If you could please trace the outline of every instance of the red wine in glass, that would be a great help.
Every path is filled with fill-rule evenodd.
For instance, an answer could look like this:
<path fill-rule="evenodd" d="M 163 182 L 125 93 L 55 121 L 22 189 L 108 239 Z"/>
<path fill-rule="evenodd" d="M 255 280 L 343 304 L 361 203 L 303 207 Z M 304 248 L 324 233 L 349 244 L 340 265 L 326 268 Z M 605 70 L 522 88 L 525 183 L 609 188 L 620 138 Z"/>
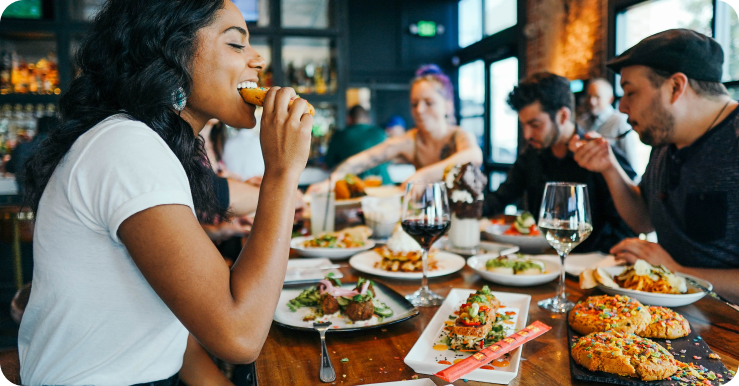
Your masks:
<path fill-rule="evenodd" d="M 416 240 L 423 249 L 430 249 L 434 242 L 447 233 L 451 225 L 451 221 L 443 221 L 429 224 L 426 220 L 420 219 L 411 219 L 402 221 L 401 226 L 405 232 Z"/>

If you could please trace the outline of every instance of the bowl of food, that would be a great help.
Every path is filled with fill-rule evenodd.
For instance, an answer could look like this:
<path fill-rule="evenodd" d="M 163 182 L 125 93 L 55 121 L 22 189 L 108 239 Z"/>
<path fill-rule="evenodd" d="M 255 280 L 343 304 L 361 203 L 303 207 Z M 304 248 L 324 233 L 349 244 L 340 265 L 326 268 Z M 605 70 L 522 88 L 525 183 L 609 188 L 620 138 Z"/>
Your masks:
<path fill-rule="evenodd" d="M 524 212 L 517 216 L 515 221 L 511 224 L 492 224 L 485 229 L 484 234 L 489 240 L 502 243 L 517 245 L 523 253 L 540 253 L 550 248 L 549 244 L 536 225 L 536 221 L 532 214 L 528 212 Z"/>
<path fill-rule="evenodd" d="M 504 285 L 515 286 L 531 286 L 543 284 L 551 281 L 557 278 L 560 274 L 560 264 L 551 260 L 538 259 L 533 256 L 518 254 L 500 256 L 496 255 L 484 254 L 470 257 L 467 262 L 468 266 L 477 272 L 480 276 L 489 281 Z"/>
<path fill-rule="evenodd" d="M 605 293 L 613 295 L 617 294 L 630 296 L 646 304 L 669 307 L 678 307 L 694 303 L 704 297 L 706 293 L 700 289 L 688 284 L 686 278 L 694 280 L 710 290 L 713 286 L 710 282 L 688 275 L 672 272 L 663 266 L 653 266 L 643 260 L 637 260 L 634 265 L 626 266 L 589 269 L 580 274 L 580 286 L 585 289 L 597 287 Z"/>

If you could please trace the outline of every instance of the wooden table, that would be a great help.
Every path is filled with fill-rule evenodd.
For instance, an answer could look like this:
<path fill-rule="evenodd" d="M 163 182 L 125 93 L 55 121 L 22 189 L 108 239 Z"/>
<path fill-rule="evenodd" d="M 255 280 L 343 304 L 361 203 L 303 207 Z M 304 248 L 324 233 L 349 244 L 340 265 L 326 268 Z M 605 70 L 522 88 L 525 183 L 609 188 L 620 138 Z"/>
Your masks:
<path fill-rule="evenodd" d="M 410 380 L 416 373 L 402 360 L 415 343 L 439 307 L 423 308 L 417 317 L 382 329 L 375 329 L 364 332 L 327 333 L 328 350 L 337 375 L 335 385 L 356 385 L 404 380 Z M 587 383 L 571 380 L 566 331 L 566 318 L 562 315 L 555 315 L 539 308 L 536 302 L 556 295 L 558 281 L 535 287 L 507 287 L 485 281 L 470 268 L 466 267 L 458 273 L 430 280 L 429 285 L 433 291 L 446 296 L 451 288 L 479 289 L 486 284 L 494 291 L 530 294 L 532 298 L 528 318 L 529 323 L 539 320 L 553 327 L 548 333 L 524 345 L 519 374 L 509 385 L 579 385 Z M 259 385 L 321 385 L 318 378 L 320 349 L 318 333 L 291 330 L 273 324 L 266 342 L 256 363 Z M 720 302 L 707 297 L 694 304 L 676 309 L 688 319 L 692 326 L 721 358 L 728 369 L 736 370 L 739 365 L 739 313 Z M 420 280 L 398 280 L 369 276 L 404 295 L 414 292 L 420 285 Z M 569 299 L 575 301 L 585 295 L 600 294 L 597 290 L 580 290 L 576 278 L 568 277 L 566 281 Z M 357 281 L 359 272 L 350 268 L 341 268 L 345 282 Z M 457 380 L 453 385 L 487 385 L 481 382 Z M 430 378 L 438 385 L 448 384 L 437 377 L 419 374 L 419 378 Z M 341 363 L 341 358 L 348 358 L 349 362 Z"/>

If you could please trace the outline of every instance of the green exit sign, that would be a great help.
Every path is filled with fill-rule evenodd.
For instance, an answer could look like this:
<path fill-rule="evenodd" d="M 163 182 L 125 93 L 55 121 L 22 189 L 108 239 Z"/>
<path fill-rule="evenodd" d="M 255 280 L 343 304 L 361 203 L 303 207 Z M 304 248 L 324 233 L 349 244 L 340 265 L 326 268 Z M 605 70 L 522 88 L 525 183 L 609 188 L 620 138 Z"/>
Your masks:
<path fill-rule="evenodd" d="M 431 21 L 420 21 L 416 24 L 418 29 L 417 32 L 418 36 L 425 37 L 431 37 L 436 36 L 437 32 L 437 27 L 435 22 Z"/>

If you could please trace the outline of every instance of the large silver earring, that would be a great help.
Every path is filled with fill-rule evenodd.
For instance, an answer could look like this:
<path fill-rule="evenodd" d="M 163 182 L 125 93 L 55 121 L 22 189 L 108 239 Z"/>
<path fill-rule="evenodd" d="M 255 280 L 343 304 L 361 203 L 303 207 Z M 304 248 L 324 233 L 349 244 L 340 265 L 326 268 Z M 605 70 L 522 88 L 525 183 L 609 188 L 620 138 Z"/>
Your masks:
<path fill-rule="evenodd" d="M 180 87 L 172 93 L 172 106 L 176 111 L 181 112 L 185 108 L 187 100 L 183 87 Z"/>

